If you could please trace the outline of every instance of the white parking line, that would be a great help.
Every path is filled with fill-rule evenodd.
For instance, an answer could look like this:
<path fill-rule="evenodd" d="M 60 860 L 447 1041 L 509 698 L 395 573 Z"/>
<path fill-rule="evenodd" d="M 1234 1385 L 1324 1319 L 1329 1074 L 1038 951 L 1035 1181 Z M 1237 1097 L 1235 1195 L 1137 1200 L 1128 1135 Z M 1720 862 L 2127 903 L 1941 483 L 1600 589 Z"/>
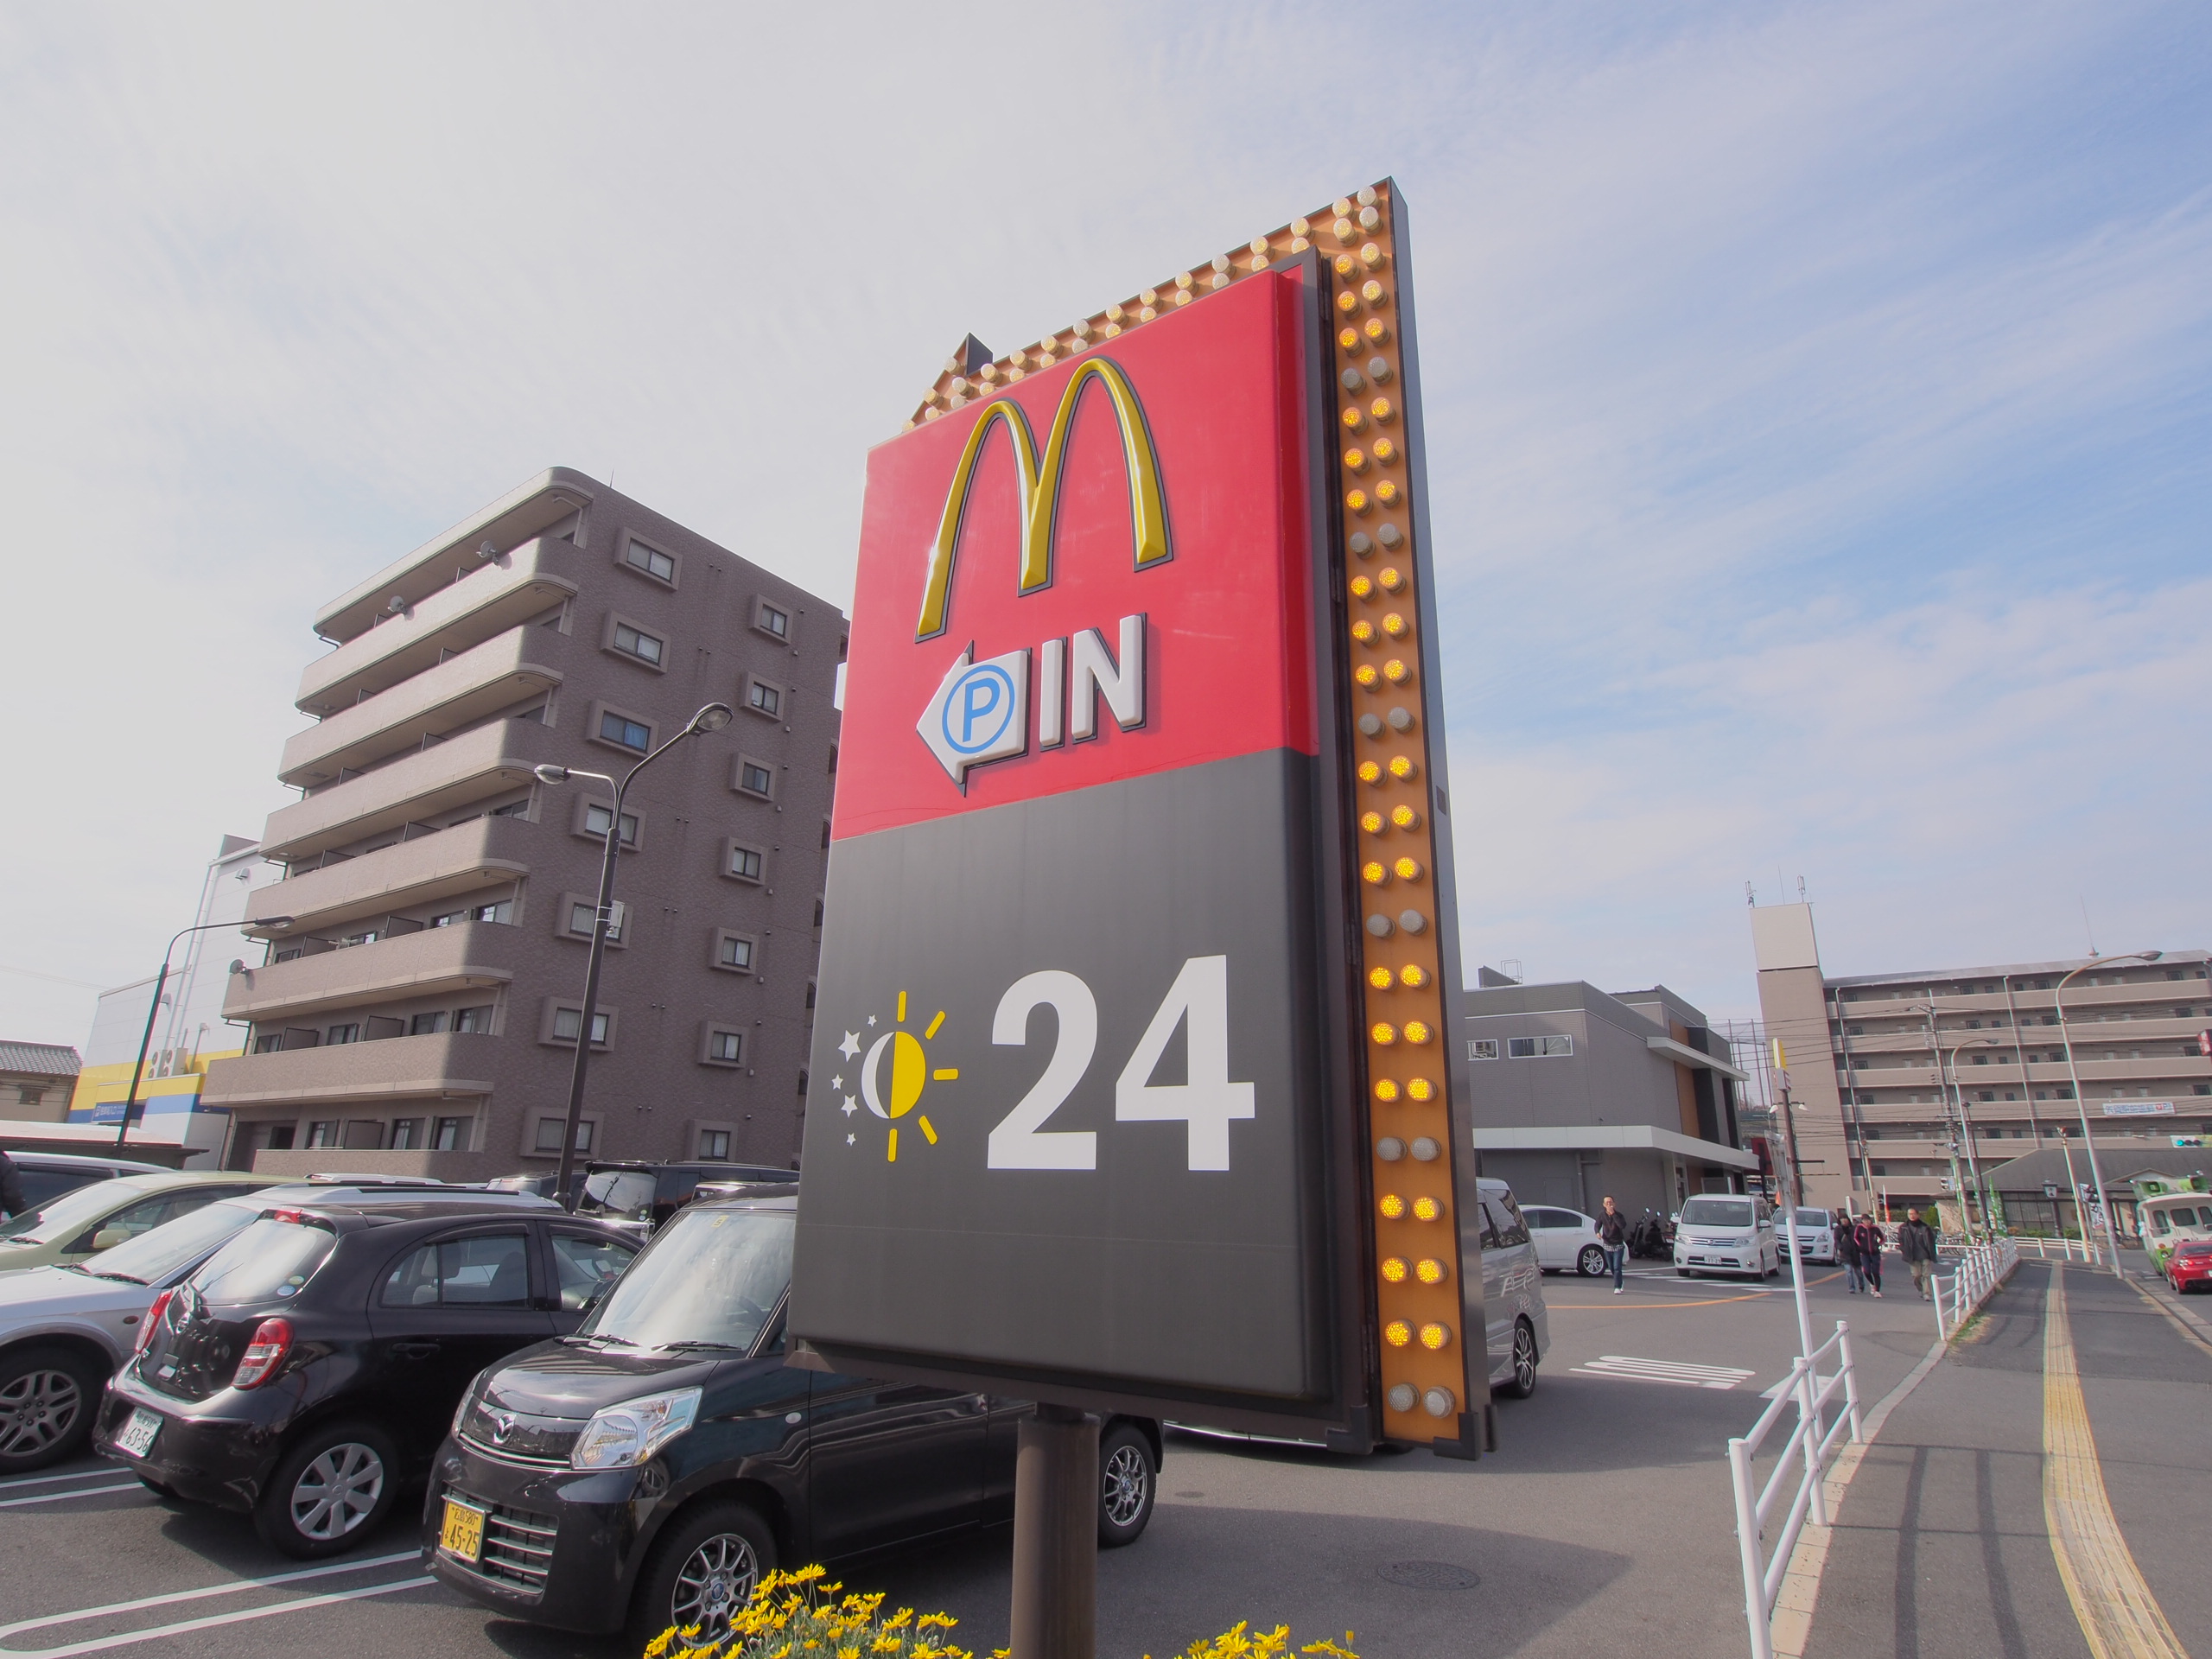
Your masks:
<path fill-rule="evenodd" d="M 6 1645 L 13 1637 L 27 1631 L 289 1584 L 421 1560 L 418 1551 L 410 1551 L 287 1573 L 260 1579 L 247 1579 L 17 1622 L 0 1627 L 0 1652 L 13 1659 L 60 1659 L 184 1633 L 421 1586 L 436 1581 L 427 1574 L 353 1590 L 298 1598 L 230 1613 L 213 1615 L 49 1648 L 25 1649 Z"/>
<path fill-rule="evenodd" d="M 0 1500 L 0 1510 L 44 1503 L 103 1494 L 136 1491 L 143 1494 L 147 1491 L 136 1478 L 123 1483 L 102 1486 L 81 1487 L 68 1491 Z"/>
<path fill-rule="evenodd" d="M 1608 1354 L 1586 1365 L 1571 1368 L 1573 1373 L 1714 1389 L 1732 1389 L 1755 1376 L 1755 1371 L 1738 1368 L 1715 1367 Z"/>
<path fill-rule="evenodd" d="M 0 1480 L 0 1494 L 33 1487 L 57 1484 L 73 1481 L 112 1478 L 118 1472 L 113 1466 L 101 1465 L 66 1474 Z"/>

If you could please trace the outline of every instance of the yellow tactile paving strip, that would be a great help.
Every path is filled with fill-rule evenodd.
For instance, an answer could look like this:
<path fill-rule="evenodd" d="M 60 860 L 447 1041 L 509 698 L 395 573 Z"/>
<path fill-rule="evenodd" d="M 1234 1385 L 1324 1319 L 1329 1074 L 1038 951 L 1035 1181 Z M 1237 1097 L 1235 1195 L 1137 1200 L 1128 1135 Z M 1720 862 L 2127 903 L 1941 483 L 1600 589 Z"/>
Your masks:
<path fill-rule="evenodd" d="M 2183 1659 L 2185 1653 L 2126 1545 L 2109 1502 L 2086 1408 L 2066 1313 L 2063 1269 L 2053 1266 L 2047 1298 L 2044 1354 L 2044 1510 L 2050 1545 L 2063 1581 L 2094 1659 Z"/>

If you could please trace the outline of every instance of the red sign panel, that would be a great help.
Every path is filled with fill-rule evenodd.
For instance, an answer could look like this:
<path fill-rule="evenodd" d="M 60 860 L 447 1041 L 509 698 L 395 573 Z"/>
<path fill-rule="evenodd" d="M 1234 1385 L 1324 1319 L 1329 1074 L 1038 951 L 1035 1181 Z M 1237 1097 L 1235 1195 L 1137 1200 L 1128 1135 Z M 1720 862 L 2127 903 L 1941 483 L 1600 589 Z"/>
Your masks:
<path fill-rule="evenodd" d="M 1286 273 L 1254 278 L 887 442 L 872 452 L 850 646 L 834 835 L 842 838 L 1270 749 L 1316 753 L 1307 512 L 1297 278 Z M 957 487 L 978 424 L 988 419 L 962 492 Z M 1158 489 L 1152 512 L 1137 482 L 1153 467 Z"/>

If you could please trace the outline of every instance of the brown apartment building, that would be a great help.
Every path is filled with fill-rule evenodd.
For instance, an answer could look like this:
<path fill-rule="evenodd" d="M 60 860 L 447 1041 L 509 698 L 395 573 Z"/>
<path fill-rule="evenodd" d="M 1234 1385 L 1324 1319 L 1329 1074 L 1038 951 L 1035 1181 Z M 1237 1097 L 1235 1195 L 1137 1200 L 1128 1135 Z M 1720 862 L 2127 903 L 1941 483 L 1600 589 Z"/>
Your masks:
<path fill-rule="evenodd" d="M 1808 1204 L 1900 1206 L 1945 1196 L 1955 1141 L 1962 1181 L 2040 1147 L 2082 1147 L 2083 1104 L 2108 1179 L 2133 1152 L 2171 1147 L 2173 1137 L 2212 1133 L 2212 1065 L 2199 1051 L 2198 1033 L 2212 1026 L 2212 988 L 2203 950 L 2166 950 L 2156 962 L 2080 959 L 1828 978 L 1821 967 L 1809 905 L 1759 906 L 1751 911 L 1764 1031 L 1784 1043 Z M 2063 980 L 2064 1012 L 2084 1102 L 2077 1103 L 2056 1001 Z"/>
<path fill-rule="evenodd" d="M 303 671 L 296 705 L 315 722 L 286 743 L 277 776 L 302 797 L 269 817 L 261 849 L 285 874 L 255 894 L 255 914 L 293 918 L 267 938 L 266 960 L 232 973 L 223 1012 L 249 1027 L 243 1055 L 211 1065 L 202 1103 L 232 1114 L 225 1164 L 287 1174 L 332 1168 L 470 1178 L 552 1167 L 558 1156 L 611 790 L 581 779 L 548 785 L 532 772 L 542 763 L 618 776 L 710 702 L 737 710 L 727 729 L 688 739 L 640 776 L 624 802 L 615 894 L 625 911 L 607 953 L 580 1150 L 595 1158 L 702 1158 L 788 1166 L 798 1148 L 839 719 L 834 702 L 847 626 L 839 610 L 583 474 L 555 468 L 491 505 L 321 608 L 312 626 L 330 648 Z"/>

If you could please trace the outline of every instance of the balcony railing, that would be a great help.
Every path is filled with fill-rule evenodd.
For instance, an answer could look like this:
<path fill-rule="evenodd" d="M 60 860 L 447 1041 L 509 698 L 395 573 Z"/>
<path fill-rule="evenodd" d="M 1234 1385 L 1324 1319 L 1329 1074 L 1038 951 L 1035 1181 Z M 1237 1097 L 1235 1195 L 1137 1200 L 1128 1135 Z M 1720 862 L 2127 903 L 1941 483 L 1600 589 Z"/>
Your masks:
<path fill-rule="evenodd" d="M 286 880 L 264 889 L 266 911 L 294 918 L 286 937 L 329 934 L 351 922 L 476 891 L 526 876 L 535 825 L 518 817 L 486 817 L 440 831 L 423 830 L 395 844 L 349 859 L 324 854 L 331 861 L 323 868 L 302 868 Z"/>
<path fill-rule="evenodd" d="M 553 732 L 532 721 L 499 721 L 319 791 L 269 816 L 261 848 L 265 857 L 296 865 L 313 855 L 436 817 L 532 781 L 532 766 L 552 759 L 558 746 Z"/>
<path fill-rule="evenodd" d="M 340 1045 L 218 1060 L 210 1065 L 200 1097 L 208 1106 L 235 1109 L 296 1103 L 306 1104 L 480 1096 L 492 1091 L 497 1037 L 450 1033 Z"/>
<path fill-rule="evenodd" d="M 355 949 L 333 950 L 238 972 L 229 979 L 224 1006 L 225 1019 L 263 1023 L 309 1017 L 366 1004 L 470 989 L 489 990 L 512 980 L 518 949 L 518 931 L 507 924 L 471 921 L 384 938 Z"/>
<path fill-rule="evenodd" d="M 563 676 L 550 662 L 569 641 L 544 629 L 517 627 L 436 664 L 352 708 L 343 709 L 287 741 L 280 765 L 279 781 L 301 789 L 366 768 L 411 747 L 419 747 L 559 684 Z"/>
<path fill-rule="evenodd" d="M 437 664 L 443 652 L 462 652 L 509 630 L 578 592 L 583 553 L 569 542 L 540 539 L 522 545 L 329 652 L 303 671 L 296 704 L 304 712 L 329 717 Z"/>

